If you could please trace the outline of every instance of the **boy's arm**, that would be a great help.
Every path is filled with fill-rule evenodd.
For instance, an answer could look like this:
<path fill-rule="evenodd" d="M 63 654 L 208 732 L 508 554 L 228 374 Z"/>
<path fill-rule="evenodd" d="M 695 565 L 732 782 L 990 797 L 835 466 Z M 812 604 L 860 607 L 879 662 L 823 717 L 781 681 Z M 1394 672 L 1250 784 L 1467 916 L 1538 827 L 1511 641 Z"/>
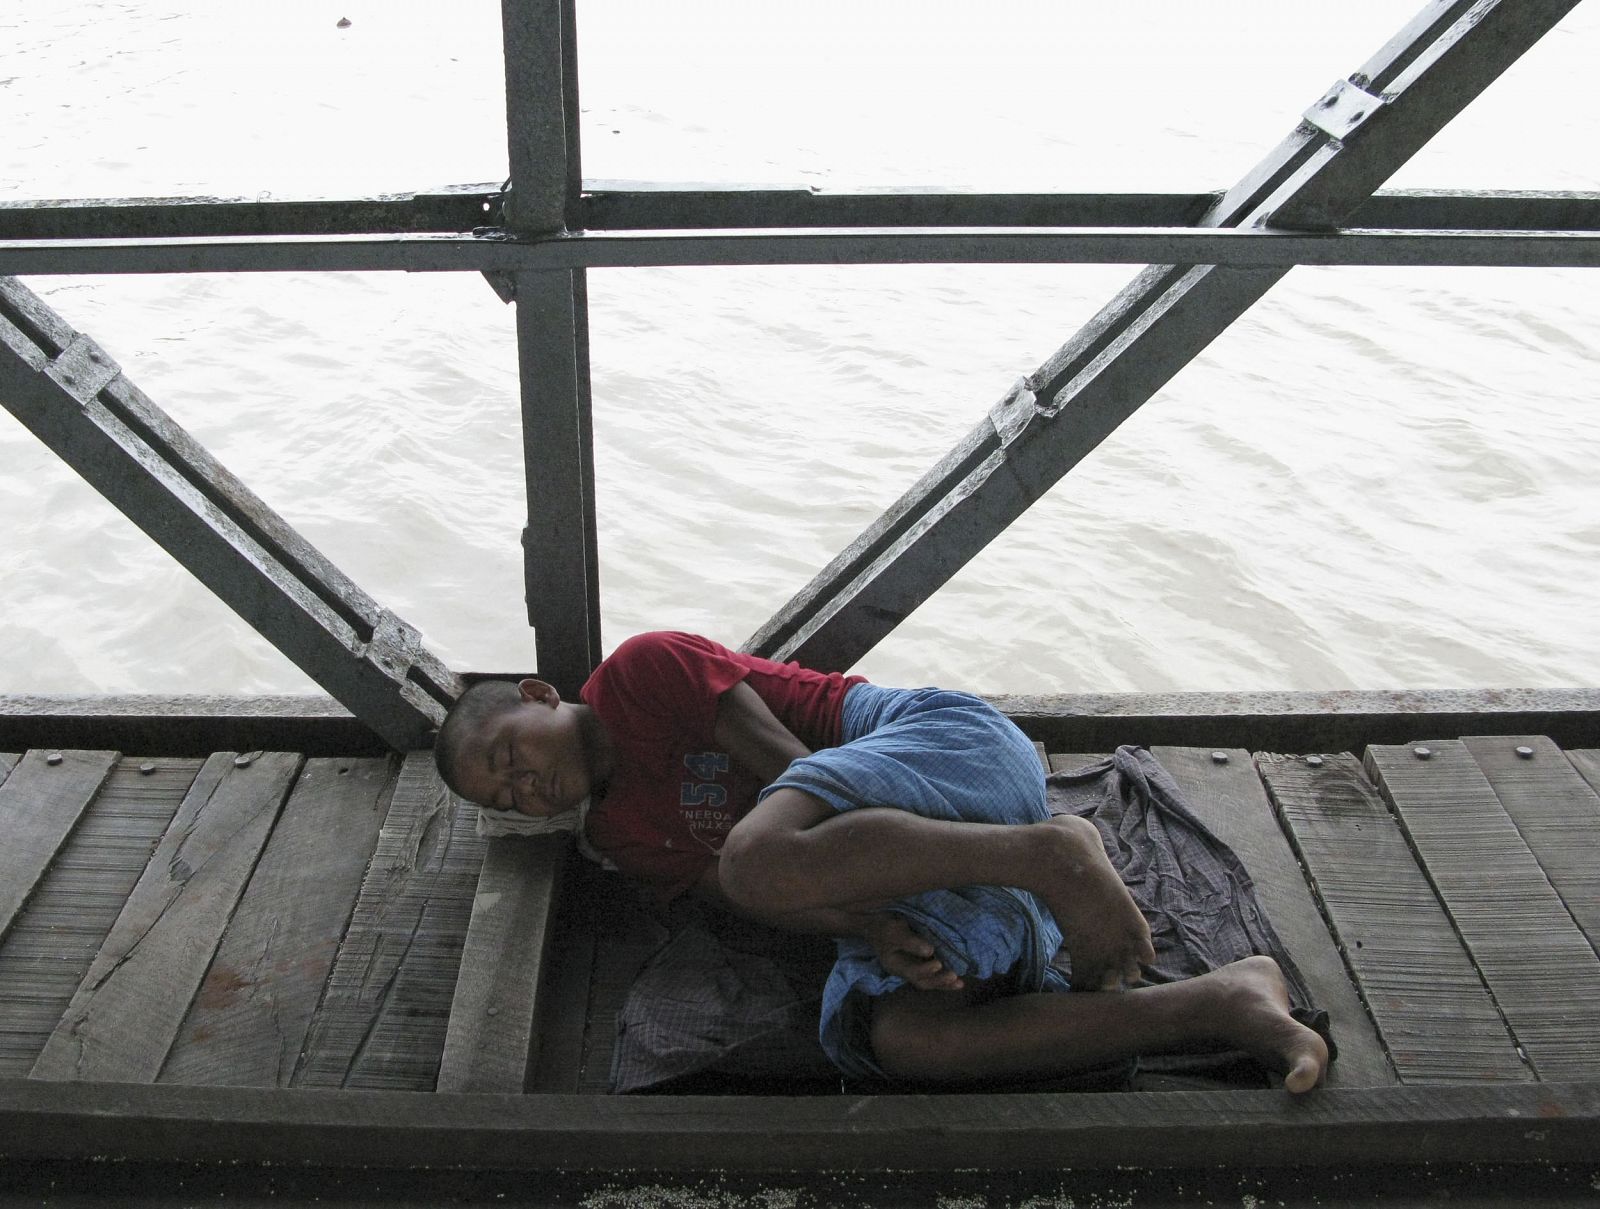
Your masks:
<path fill-rule="evenodd" d="M 732 913 L 741 915 L 783 930 L 840 937 L 858 937 L 869 941 L 887 972 L 901 977 L 919 990 L 960 990 L 964 983 L 936 958 L 933 944 L 913 930 L 902 917 L 873 909 L 819 908 L 777 916 L 754 915 L 733 905 L 721 889 L 716 861 L 711 862 L 692 890 L 694 896 Z"/>
<path fill-rule="evenodd" d="M 932 944 L 915 933 L 903 919 L 867 905 L 858 910 L 829 906 L 759 920 L 784 930 L 864 938 L 873 946 L 885 968 L 923 990 L 958 989 L 962 982 L 935 958 Z M 769 784 L 784 772 L 792 761 L 811 752 L 773 713 L 752 687 L 742 682 L 720 695 L 713 732 L 719 745 L 741 766 Z M 697 896 L 736 913 L 750 914 L 734 907 L 721 889 L 717 863 L 711 864 L 694 889 Z"/>
<path fill-rule="evenodd" d="M 793 760 L 810 754 L 810 750 L 777 718 L 756 691 L 747 682 L 740 682 L 718 697 L 714 726 L 714 736 L 719 745 L 739 764 L 766 784 L 776 780 Z"/>

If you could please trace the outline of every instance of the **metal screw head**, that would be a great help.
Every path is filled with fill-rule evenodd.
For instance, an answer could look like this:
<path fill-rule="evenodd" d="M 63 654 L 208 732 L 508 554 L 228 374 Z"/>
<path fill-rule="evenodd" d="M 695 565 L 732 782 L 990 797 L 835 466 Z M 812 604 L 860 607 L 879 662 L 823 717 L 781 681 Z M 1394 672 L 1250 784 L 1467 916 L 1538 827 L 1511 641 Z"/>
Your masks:
<path fill-rule="evenodd" d="M 146 762 L 139 765 L 139 772 L 143 775 L 151 775 L 156 771 L 157 767 L 154 763 Z"/>
<path fill-rule="evenodd" d="M 51 766 L 59 765 L 63 762 L 64 758 L 61 752 L 57 751 L 49 754 L 46 758 L 46 763 Z"/>
<path fill-rule="evenodd" d="M 499 1008 L 495 1006 L 487 1007 L 487 1015 L 492 1016 L 496 1016 L 499 1012 Z"/>
<path fill-rule="evenodd" d="M 1219 765 L 1227 763 L 1229 758 L 1227 752 L 1218 750 L 1211 753 L 1211 759 L 1213 763 Z"/>
<path fill-rule="evenodd" d="M 1425 746 L 1418 746 L 1413 748 L 1413 754 L 1419 759 L 1426 760 L 1431 758 L 1432 753 L 1431 749 Z"/>
<path fill-rule="evenodd" d="M 241 768 L 247 768 L 252 762 L 252 756 L 245 754 L 241 754 L 236 756 L 233 762 L 236 767 Z"/>
<path fill-rule="evenodd" d="M 1317 754 L 1312 754 L 1305 757 L 1306 764 L 1315 767 L 1320 767 L 1324 762 L 1324 757 Z"/>
<path fill-rule="evenodd" d="M 1516 755 L 1523 759 L 1532 759 L 1535 753 L 1532 747 L 1524 745 L 1520 745 L 1515 748 Z"/>

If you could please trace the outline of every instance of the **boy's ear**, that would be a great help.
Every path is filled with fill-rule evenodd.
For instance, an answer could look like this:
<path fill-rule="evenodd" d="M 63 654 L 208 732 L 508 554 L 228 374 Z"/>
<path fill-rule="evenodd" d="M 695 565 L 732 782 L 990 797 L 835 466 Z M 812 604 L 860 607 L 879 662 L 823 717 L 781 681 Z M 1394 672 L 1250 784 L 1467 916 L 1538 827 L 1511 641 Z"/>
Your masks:
<path fill-rule="evenodd" d="M 561 699 L 556 689 L 548 683 L 538 679 L 528 678 L 517 683 L 523 703 L 554 706 L 561 704 Z"/>

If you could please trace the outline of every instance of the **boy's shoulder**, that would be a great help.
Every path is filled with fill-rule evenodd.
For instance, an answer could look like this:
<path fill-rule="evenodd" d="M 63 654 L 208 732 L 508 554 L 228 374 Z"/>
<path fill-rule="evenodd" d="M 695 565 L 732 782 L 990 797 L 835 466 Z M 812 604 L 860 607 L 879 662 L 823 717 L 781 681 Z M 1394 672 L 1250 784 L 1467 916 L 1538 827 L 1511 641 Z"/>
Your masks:
<path fill-rule="evenodd" d="M 656 725 L 705 730 L 713 724 L 717 698 L 749 673 L 749 661 L 711 639 L 681 631 L 653 631 L 628 637 L 605 659 L 583 688 L 581 698 L 607 722 L 627 721 L 636 727 L 652 717 Z"/>

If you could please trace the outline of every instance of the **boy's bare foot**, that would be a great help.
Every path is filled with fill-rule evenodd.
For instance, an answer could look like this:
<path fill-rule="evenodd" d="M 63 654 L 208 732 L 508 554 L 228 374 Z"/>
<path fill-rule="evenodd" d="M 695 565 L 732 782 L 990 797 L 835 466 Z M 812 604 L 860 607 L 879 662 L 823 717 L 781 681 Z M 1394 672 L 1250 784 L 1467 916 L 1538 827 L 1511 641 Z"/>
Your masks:
<path fill-rule="evenodd" d="M 1277 963 L 1270 957 L 1252 956 L 1202 976 L 1196 982 L 1209 982 L 1216 997 L 1213 1009 L 1222 1027 L 1221 1039 L 1250 1053 L 1270 1068 L 1283 1073 L 1285 1088 L 1294 1094 L 1308 1091 L 1320 1082 L 1328 1064 L 1328 1050 L 1323 1038 L 1291 1017 L 1287 987 Z"/>
<path fill-rule="evenodd" d="M 1155 961 L 1148 924 L 1111 863 L 1094 824 L 1074 815 L 1056 815 L 1036 825 L 1047 829 L 1053 845 L 1039 896 L 1055 917 L 1072 960 L 1072 982 L 1077 988 L 1085 990 L 1115 990 L 1141 979 L 1141 965 Z"/>

